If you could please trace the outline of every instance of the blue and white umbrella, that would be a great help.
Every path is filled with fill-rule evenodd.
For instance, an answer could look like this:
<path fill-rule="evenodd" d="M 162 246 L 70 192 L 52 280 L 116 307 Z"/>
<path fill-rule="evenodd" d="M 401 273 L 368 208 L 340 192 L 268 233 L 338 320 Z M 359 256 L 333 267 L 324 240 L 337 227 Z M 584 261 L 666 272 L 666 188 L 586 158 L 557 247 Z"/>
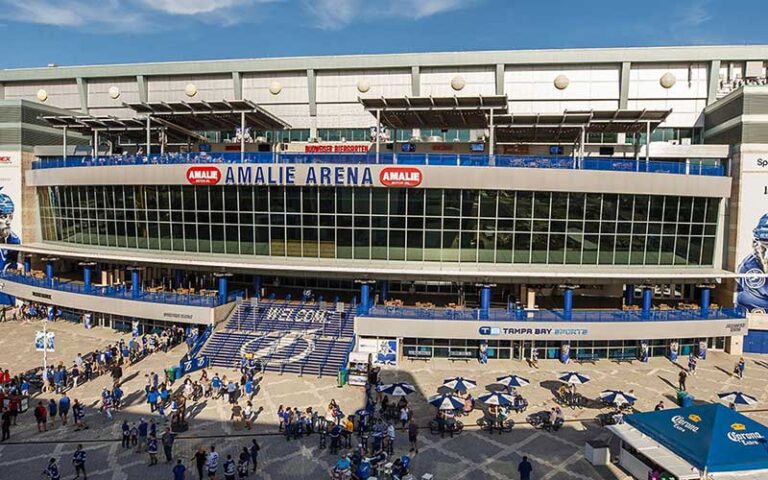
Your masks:
<path fill-rule="evenodd" d="M 439 394 L 429 399 L 429 403 L 436 407 L 440 410 L 453 410 L 462 409 L 464 406 L 464 401 L 456 397 L 451 394 Z"/>
<path fill-rule="evenodd" d="M 560 376 L 559 379 L 560 381 L 571 384 L 583 384 L 589 381 L 591 379 L 587 376 L 576 372 L 569 372 Z"/>
<path fill-rule="evenodd" d="M 488 405 L 504 406 L 512 404 L 514 401 L 513 397 L 507 394 L 495 392 L 491 392 L 480 396 L 478 398 L 479 401 Z"/>
<path fill-rule="evenodd" d="M 376 390 L 381 393 L 392 396 L 406 396 L 410 394 L 415 392 L 414 386 L 406 383 L 394 383 L 392 384 L 387 384 L 376 387 Z"/>
<path fill-rule="evenodd" d="M 453 377 L 444 379 L 443 386 L 455 391 L 466 391 L 477 386 L 476 381 L 463 378 L 465 377 Z"/>
<path fill-rule="evenodd" d="M 733 404 L 750 405 L 758 404 L 758 400 L 756 398 L 738 391 L 731 392 L 718 394 L 718 397 L 722 400 Z"/>
<path fill-rule="evenodd" d="M 631 405 L 635 403 L 637 399 L 636 397 L 632 395 L 619 390 L 607 390 L 600 393 L 600 398 L 609 403 L 617 405 Z"/>
<path fill-rule="evenodd" d="M 519 376 L 512 374 L 504 376 L 501 377 L 497 377 L 496 382 L 497 384 L 502 385 L 509 388 L 512 387 L 522 387 L 530 384 L 529 380 Z"/>

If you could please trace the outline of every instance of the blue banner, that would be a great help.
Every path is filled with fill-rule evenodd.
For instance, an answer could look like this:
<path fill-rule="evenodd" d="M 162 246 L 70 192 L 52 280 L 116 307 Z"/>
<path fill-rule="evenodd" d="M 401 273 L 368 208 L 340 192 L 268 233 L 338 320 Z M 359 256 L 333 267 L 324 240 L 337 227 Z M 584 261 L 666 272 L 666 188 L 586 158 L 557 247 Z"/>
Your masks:
<path fill-rule="evenodd" d="M 179 367 L 181 370 L 182 376 L 208 367 L 210 362 L 207 356 L 204 355 L 199 357 L 188 360 L 182 361 Z"/>

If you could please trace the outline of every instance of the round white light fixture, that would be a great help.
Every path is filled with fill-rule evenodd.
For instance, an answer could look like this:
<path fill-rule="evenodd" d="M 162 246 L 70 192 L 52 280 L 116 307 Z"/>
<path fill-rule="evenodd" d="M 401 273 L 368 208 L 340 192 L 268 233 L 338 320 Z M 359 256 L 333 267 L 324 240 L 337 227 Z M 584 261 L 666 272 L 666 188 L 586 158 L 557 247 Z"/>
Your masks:
<path fill-rule="evenodd" d="M 559 90 L 563 90 L 567 88 L 569 86 L 570 82 L 569 78 L 565 75 L 561 74 L 554 79 L 554 84 L 555 88 Z"/>
<path fill-rule="evenodd" d="M 670 72 L 666 72 L 660 79 L 660 84 L 663 88 L 668 89 L 674 86 L 677 80 L 675 76 Z"/>
<path fill-rule="evenodd" d="M 282 86 L 280 82 L 276 81 L 272 81 L 269 86 L 269 90 L 272 95 L 278 95 L 282 90 Z"/>
<path fill-rule="evenodd" d="M 120 97 L 121 93 L 120 89 L 116 86 L 111 86 L 108 91 L 109 96 L 113 99 L 116 99 Z"/>
<path fill-rule="evenodd" d="M 452 78 L 450 83 L 453 90 L 458 91 L 462 90 L 465 86 L 466 84 L 465 80 L 462 76 L 458 75 Z"/>
<path fill-rule="evenodd" d="M 188 84 L 187 84 L 184 91 L 186 96 L 190 97 L 194 97 L 198 92 L 197 88 L 194 83 L 190 83 Z"/>
<path fill-rule="evenodd" d="M 48 98 L 48 94 L 46 90 L 44 89 L 39 89 L 36 94 L 36 98 L 41 102 L 45 102 Z"/>
<path fill-rule="evenodd" d="M 365 93 L 369 91 L 370 89 L 370 83 L 365 79 L 359 79 L 357 83 L 357 90 L 361 93 Z"/>

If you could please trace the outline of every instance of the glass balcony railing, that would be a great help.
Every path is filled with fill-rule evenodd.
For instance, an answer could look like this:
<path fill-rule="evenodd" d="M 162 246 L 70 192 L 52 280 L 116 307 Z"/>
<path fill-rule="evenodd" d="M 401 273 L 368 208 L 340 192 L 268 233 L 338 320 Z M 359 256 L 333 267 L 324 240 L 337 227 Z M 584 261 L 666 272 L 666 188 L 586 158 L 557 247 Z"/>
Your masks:
<path fill-rule="evenodd" d="M 606 310 L 572 310 L 571 320 L 566 320 L 563 310 L 525 310 L 489 309 L 487 316 L 482 316 L 480 309 L 463 309 L 375 306 L 366 313 L 357 313 L 363 316 L 397 319 L 422 319 L 475 321 L 540 322 L 580 322 L 584 323 L 599 322 L 636 322 L 659 321 L 721 320 L 746 318 L 746 312 L 739 308 L 719 308 L 709 310 L 704 317 L 700 309 L 688 310 L 661 310 L 651 309 L 648 318 L 644 318 L 641 311 Z"/>
<path fill-rule="evenodd" d="M 278 163 L 289 164 L 371 164 L 429 166 L 457 166 L 519 168 L 570 169 L 675 174 L 686 175 L 725 176 L 724 165 L 697 162 L 633 159 L 609 157 L 587 157 L 580 161 L 568 156 L 544 156 L 498 155 L 491 157 L 487 155 L 471 154 L 400 153 L 396 155 L 390 152 L 381 153 L 378 157 L 372 153 L 310 153 L 246 152 L 243 156 L 238 152 L 151 155 L 147 156 L 98 156 L 44 157 L 33 162 L 32 169 L 108 166 L 195 164 L 229 164 L 233 163 L 266 164 Z"/>
<path fill-rule="evenodd" d="M 79 294 L 120 299 L 167 304 L 214 308 L 221 305 L 218 295 L 208 295 L 186 294 L 171 292 L 149 292 L 142 290 L 137 297 L 133 296 L 130 288 L 126 288 L 125 285 L 115 286 L 106 286 L 92 285 L 90 290 L 86 290 L 84 283 L 56 278 L 52 281 L 47 278 L 40 278 L 7 270 L 0 273 L 0 279 L 35 287 Z M 233 302 L 239 297 L 243 297 L 245 292 L 241 290 L 229 292 L 226 303 Z"/>

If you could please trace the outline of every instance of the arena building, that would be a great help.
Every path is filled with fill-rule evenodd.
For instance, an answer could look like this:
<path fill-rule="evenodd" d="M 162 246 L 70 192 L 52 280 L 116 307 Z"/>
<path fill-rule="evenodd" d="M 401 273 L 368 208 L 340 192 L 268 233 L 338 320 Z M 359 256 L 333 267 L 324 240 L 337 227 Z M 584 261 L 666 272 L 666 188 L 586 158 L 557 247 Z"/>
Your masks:
<path fill-rule="evenodd" d="M 768 263 L 768 45 L 403 54 L 35 68 L 0 71 L 0 143 L 4 260 L 0 289 L 6 302 L 34 302 L 59 306 L 69 316 L 120 328 L 151 327 L 167 322 L 216 326 L 202 353 L 215 363 L 228 364 L 249 353 L 282 370 L 332 372 L 352 350 L 402 358 L 465 357 L 516 358 L 642 358 L 723 349 L 732 353 L 768 350 L 766 267 Z"/>

